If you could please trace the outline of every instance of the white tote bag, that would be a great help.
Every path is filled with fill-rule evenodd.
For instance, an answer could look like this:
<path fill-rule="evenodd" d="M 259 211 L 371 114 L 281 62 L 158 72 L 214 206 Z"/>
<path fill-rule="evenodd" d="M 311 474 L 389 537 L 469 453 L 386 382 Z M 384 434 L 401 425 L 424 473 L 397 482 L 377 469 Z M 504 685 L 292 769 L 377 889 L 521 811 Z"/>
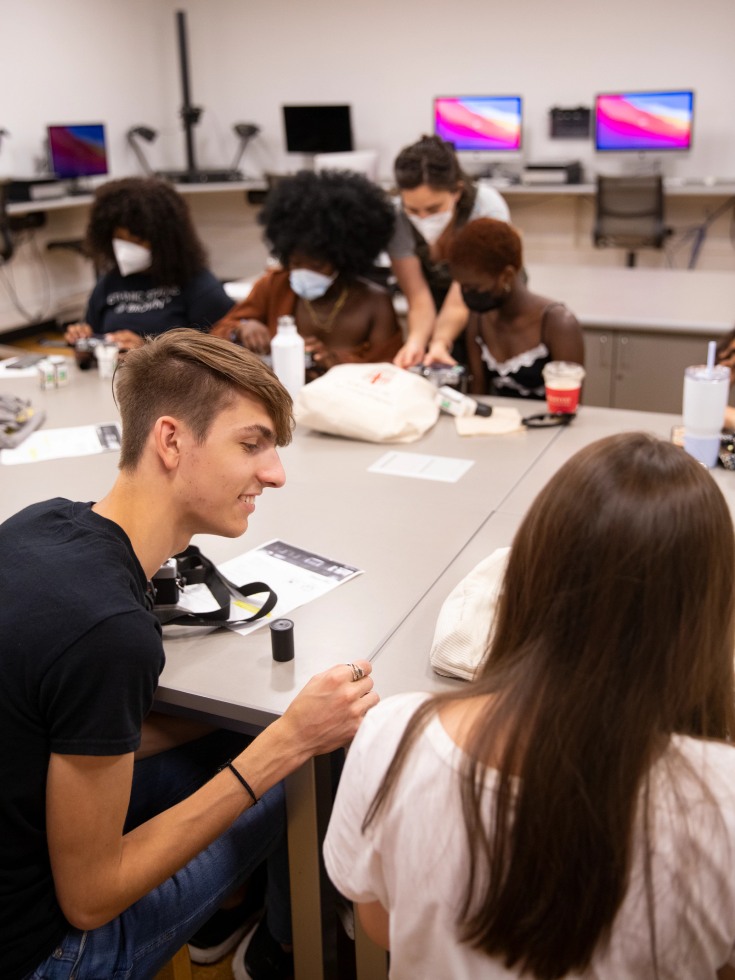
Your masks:
<path fill-rule="evenodd" d="M 447 676 L 468 680 L 472 680 L 486 653 L 510 550 L 506 547 L 497 549 L 489 556 L 477 564 L 455 587 L 445 600 L 439 612 L 430 654 L 430 661 L 435 672 Z"/>
<path fill-rule="evenodd" d="M 297 423 L 325 433 L 372 442 L 405 443 L 415 441 L 436 423 L 440 411 L 434 400 L 436 389 L 428 380 L 388 363 L 371 364 L 340 364 L 302 388 L 296 398 L 294 412 Z"/>

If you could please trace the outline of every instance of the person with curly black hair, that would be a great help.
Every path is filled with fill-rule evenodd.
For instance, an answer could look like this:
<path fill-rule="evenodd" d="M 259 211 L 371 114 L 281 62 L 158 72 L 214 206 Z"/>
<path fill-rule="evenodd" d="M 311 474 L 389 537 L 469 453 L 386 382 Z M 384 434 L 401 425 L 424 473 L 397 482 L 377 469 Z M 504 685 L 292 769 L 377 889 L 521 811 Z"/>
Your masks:
<path fill-rule="evenodd" d="M 66 332 L 67 343 L 74 343 L 81 338 L 103 334 L 125 349 L 142 346 L 144 336 L 157 335 L 175 327 L 191 327 L 206 330 L 234 305 L 220 283 L 208 269 L 205 250 L 194 228 L 186 202 L 170 183 L 154 178 L 126 178 L 105 183 L 96 192 L 86 232 L 85 250 L 102 274 L 90 296 L 84 322 L 70 325 Z"/>
<path fill-rule="evenodd" d="M 279 316 L 292 315 L 318 373 L 338 363 L 390 361 L 402 344 L 402 337 L 388 291 L 366 278 L 380 252 L 386 248 L 394 227 L 394 208 L 380 188 L 360 174 L 343 171 L 302 172 L 282 180 L 271 190 L 259 218 L 272 253 L 281 266 L 269 271 L 256 281 L 249 295 L 216 324 L 211 332 L 231 339 L 256 352 L 268 354 Z"/>

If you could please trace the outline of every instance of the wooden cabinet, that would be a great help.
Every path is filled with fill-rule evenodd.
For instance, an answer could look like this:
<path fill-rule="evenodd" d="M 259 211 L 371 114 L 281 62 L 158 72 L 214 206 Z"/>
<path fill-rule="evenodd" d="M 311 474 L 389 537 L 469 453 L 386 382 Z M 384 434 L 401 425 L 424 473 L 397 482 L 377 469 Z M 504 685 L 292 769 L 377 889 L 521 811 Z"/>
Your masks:
<path fill-rule="evenodd" d="M 585 380 L 583 401 L 590 405 L 647 411 L 680 413 L 682 408 L 683 374 L 686 366 L 706 361 L 707 341 L 706 336 L 660 331 L 637 331 L 586 327 L 584 331 L 587 375 Z"/>

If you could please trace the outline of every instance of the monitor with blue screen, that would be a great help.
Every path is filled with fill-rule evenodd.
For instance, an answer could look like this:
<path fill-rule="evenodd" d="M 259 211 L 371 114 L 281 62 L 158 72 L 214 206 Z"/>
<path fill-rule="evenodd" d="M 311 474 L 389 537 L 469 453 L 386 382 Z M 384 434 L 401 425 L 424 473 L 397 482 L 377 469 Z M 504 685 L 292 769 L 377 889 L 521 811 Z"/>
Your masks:
<path fill-rule="evenodd" d="M 59 179 L 71 179 L 108 174 L 108 168 L 104 124 L 72 124 L 70 125 L 51 125 L 47 127 L 50 165 L 53 172 Z"/>
<path fill-rule="evenodd" d="M 457 151 L 519 152 L 521 148 L 522 126 L 522 99 L 518 96 L 472 96 L 468 97 L 439 97 L 434 99 L 434 133 L 454 145 Z"/>
<path fill-rule="evenodd" d="M 596 150 L 601 151 L 657 152 L 665 150 L 690 150 L 692 142 L 694 93 L 690 90 L 664 91 L 654 91 L 598 94 L 595 101 L 595 118 Z"/>

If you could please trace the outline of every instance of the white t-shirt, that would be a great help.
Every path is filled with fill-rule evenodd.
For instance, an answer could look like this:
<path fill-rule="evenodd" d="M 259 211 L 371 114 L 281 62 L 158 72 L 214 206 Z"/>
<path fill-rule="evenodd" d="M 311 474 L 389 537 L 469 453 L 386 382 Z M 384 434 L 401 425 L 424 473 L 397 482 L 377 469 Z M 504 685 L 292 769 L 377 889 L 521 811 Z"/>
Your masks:
<path fill-rule="evenodd" d="M 507 203 L 497 190 L 487 184 L 479 183 L 476 187 L 476 196 L 468 221 L 486 217 L 509 222 L 510 214 Z M 409 257 L 415 254 L 415 242 L 411 224 L 402 208 L 399 196 L 396 200 L 397 215 L 395 229 L 387 250 L 391 259 L 397 259 Z"/>
<path fill-rule="evenodd" d="M 326 866 L 333 883 L 347 897 L 357 902 L 379 901 L 390 914 L 391 979 L 398 980 L 490 980 L 520 976 L 456 940 L 456 914 L 465 885 L 463 870 L 468 862 L 457 772 L 463 755 L 435 716 L 417 741 L 386 807 L 363 835 L 361 824 L 409 718 L 427 694 L 409 694 L 388 698 L 367 714 L 349 751 L 324 847 Z M 719 743 L 677 736 L 652 773 L 652 867 L 660 980 L 708 980 L 723 964 L 735 962 L 735 748 Z M 610 944 L 595 955 L 584 980 L 639 980 L 653 976 L 641 841 L 636 840 L 629 888 L 614 924 Z M 493 771 L 489 772 L 488 803 L 492 803 Z M 707 785 L 704 792 L 697 776 Z"/>

